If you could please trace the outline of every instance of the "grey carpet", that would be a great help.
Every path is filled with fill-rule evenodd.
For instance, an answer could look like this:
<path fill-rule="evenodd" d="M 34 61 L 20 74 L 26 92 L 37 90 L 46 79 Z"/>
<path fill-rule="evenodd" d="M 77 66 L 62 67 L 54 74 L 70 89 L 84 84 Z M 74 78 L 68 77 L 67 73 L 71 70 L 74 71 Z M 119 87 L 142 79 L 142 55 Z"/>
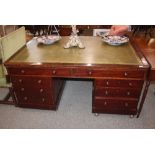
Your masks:
<path fill-rule="evenodd" d="M 147 95 L 143 109 L 139 118 L 131 118 L 127 115 L 100 114 L 99 116 L 95 116 L 91 111 L 92 107 L 92 81 L 72 81 L 68 80 L 65 87 L 59 106 L 58 111 L 46 110 L 30 109 L 24 108 L 20 108 L 9 105 L 0 105 L 0 128 L 11 128 L 22 129 L 27 128 L 34 129 L 32 128 L 41 129 L 47 128 L 52 129 L 105 129 L 103 128 L 110 129 L 136 129 L 151 128 L 155 128 L 155 97 L 154 93 L 155 89 L 155 84 L 150 84 L 149 91 Z M 3 93 L 0 94 L 0 97 L 6 90 L 2 90 Z"/>

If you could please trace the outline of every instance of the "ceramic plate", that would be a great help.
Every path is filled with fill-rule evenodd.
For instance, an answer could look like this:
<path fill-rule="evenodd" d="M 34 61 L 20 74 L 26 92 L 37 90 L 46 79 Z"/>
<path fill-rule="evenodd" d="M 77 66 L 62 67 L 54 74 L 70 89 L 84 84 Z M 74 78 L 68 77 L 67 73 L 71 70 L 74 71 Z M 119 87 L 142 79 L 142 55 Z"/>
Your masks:
<path fill-rule="evenodd" d="M 62 38 L 59 36 L 54 36 L 50 35 L 48 36 L 43 36 L 37 37 L 37 42 L 40 43 L 47 45 L 50 45 L 60 40 Z"/>
<path fill-rule="evenodd" d="M 125 36 L 115 36 L 109 35 L 106 35 L 102 36 L 102 41 L 110 45 L 116 46 L 121 45 L 128 42 L 129 40 L 129 38 Z"/>

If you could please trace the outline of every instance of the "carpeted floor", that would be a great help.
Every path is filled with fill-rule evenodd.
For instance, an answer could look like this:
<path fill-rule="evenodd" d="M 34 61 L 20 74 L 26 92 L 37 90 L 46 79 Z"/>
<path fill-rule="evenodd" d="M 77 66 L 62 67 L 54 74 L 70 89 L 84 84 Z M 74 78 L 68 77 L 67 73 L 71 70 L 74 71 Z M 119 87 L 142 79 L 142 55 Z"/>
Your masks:
<path fill-rule="evenodd" d="M 139 118 L 131 118 L 127 115 L 100 114 L 99 116 L 95 116 L 91 113 L 92 105 L 92 81 L 72 81 L 68 80 L 65 87 L 59 106 L 58 111 L 32 109 L 20 108 L 9 105 L 0 105 L 0 128 L 14 128 L 19 129 L 28 128 L 45 129 L 43 128 L 58 129 L 104 129 L 102 128 L 111 129 L 136 129 L 151 128 L 155 128 L 155 97 L 154 93 L 155 89 L 155 84 L 151 84 L 145 102 L 143 109 Z M 1 90 L 3 93 L 0 94 L 1 97 L 6 90 Z"/>

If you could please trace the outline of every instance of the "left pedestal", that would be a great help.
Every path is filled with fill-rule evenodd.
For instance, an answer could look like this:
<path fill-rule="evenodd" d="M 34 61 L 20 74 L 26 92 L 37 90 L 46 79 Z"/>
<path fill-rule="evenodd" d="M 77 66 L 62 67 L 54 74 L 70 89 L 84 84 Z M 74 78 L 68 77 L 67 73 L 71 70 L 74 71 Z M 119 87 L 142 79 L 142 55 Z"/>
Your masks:
<path fill-rule="evenodd" d="M 50 72 L 50 70 L 46 69 L 40 69 L 20 68 L 10 68 L 8 69 L 10 76 L 10 77 L 13 87 L 13 91 L 15 95 L 17 101 L 17 105 L 15 106 L 30 108 L 49 109 L 56 110 L 58 106 L 59 100 L 61 96 L 61 93 L 63 89 L 64 84 L 64 80 L 62 79 L 56 78 L 52 78 Z"/>

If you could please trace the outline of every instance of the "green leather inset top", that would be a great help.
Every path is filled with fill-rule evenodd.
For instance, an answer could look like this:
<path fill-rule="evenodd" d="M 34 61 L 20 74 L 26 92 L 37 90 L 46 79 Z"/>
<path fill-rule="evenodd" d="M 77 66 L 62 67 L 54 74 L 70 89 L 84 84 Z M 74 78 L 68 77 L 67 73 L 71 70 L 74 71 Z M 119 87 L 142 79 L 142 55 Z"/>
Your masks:
<path fill-rule="evenodd" d="M 80 49 L 76 47 L 75 47 L 68 49 L 64 49 L 63 47 L 66 43 L 68 41 L 69 37 L 64 37 L 58 42 L 52 45 L 45 45 L 37 44 L 37 41 L 34 39 L 27 44 L 27 46 L 22 49 L 21 50 L 17 55 L 10 60 L 10 62 L 14 62 L 19 63 L 21 62 L 38 64 L 41 63 L 62 63 L 66 64 L 70 63 L 79 64 L 114 64 L 135 65 L 140 65 L 142 64 L 140 59 L 136 54 L 135 50 L 133 48 L 130 43 L 118 46 L 111 46 L 103 42 L 100 37 L 88 37 L 84 36 L 82 37 L 80 36 L 81 41 L 84 43 L 85 47 L 84 49 Z"/>

